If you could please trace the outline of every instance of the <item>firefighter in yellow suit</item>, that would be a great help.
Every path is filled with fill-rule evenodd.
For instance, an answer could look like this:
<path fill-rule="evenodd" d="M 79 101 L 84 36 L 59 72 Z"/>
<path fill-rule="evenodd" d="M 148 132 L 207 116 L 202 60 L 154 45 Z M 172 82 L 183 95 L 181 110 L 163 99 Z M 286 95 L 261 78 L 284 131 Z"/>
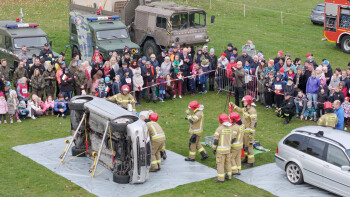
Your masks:
<path fill-rule="evenodd" d="M 150 172 L 155 172 L 160 170 L 161 168 L 161 155 L 160 153 L 165 143 L 166 137 L 165 139 L 165 134 L 163 130 L 157 122 L 158 118 L 158 114 L 153 112 L 149 116 L 149 120 L 151 120 L 147 122 L 147 125 L 149 133 L 151 139 L 152 149 L 152 157 L 151 168 Z"/>
<path fill-rule="evenodd" d="M 123 85 L 121 88 L 121 93 L 117 94 L 113 96 L 108 99 L 109 101 L 116 102 L 122 107 L 126 109 L 128 109 L 128 104 L 131 104 L 132 106 L 132 111 L 135 111 L 136 109 L 135 104 L 135 100 L 133 96 L 129 93 L 130 91 L 130 87 L 127 85 Z"/>
<path fill-rule="evenodd" d="M 225 178 L 225 172 L 227 175 L 227 180 L 231 180 L 232 176 L 231 161 L 231 145 L 235 136 L 232 125 L 229 121 L 229 117 L 225 114 L 221 114 L 218 119 L 220 124 L 218 128 L 216 130 L 214 134 L 214 139 L 212 149 L 213 149 L 213 153 L 216 154 L 217 177 L 217 178 L 213 180 L 216 182 L 224 182 Z"/>
<path fill-rule="evenodd" d="M 317 122 L 318 125 L 332 127 L 334 129 L 338 121 L 337 115 L 333 113 L 333 110 L 332 103 L 328 101 L 324 103 L 325 114 L 321 116 Z"/>
<path fill-rule="evenodd" d="M 186 112 L 187 114 L 185 119 L 189 121 L 190 125 L 189 131 L 190 135 L 189 144 L 189 157 L 184 159 L 186 160 L 184 161 L 195 161 L 196 153 L 196 151 L 200 152 L 201 156 L 202 156 L 201 160 L 205 160 L 209 157 L 205 150 L 200 143 L 200 138 L 203 132 L 204 119 L 204 115 L 202 110 L 204 109 L 204 106 L 199 104 L 197 101 L 191 101 L 189 104 L 188 108 L 189 108 Z M 192 116 L 190 110 L 194 111 Z"/>
<path fill-rule="evenodd" d="M 242 162 L 243 163 L 248 163 L 244 166 L 247 167 L 252 167 L 255 161 L 253 148 L 255 134 L 255 130 L 257 125 L 257 113 L 254 107 L 255 105 L 253 101 L 253 98 L 249 95 L 245 95 L 242 100 L 244 108 L 240 108 L 234 104 L 232 103 L 229 104 L 230 114 L 234 110 L 238 112 L 243 114 L 243 116 L 242 121 L 245 126 L 245 133 L 243 139 L 243 144 L 244 148 L 245 158 Z"/>
<path fill-rule="evenodd" d="M 236 138 L 234 140 L 232 145 L 231 146 L 231 163 L 232 175 L 240 175 L 241 173 L 241 150 L 243 147 L 243 140 L 245 127 L 241 120 L 241 119 L 238 113 L 234 112 L 233 111 L 230 115 L 231 122 L 233 126 L 233 130 L 236 134 Z"/>

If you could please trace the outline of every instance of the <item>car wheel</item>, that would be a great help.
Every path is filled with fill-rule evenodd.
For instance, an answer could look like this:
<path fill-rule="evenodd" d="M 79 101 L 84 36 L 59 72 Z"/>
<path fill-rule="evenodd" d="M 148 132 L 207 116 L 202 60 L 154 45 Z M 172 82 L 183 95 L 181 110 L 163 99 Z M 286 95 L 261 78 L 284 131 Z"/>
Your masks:
<path fill-rule="evenodd" d="M 155 54 L 156 56 L 161 53 L 159 48 L 153 40 L 147 40 L 144 45 L 143 47 L 143 51 L 144 55 L 148 57 L 149 58 L 151 54 Z"/>
<path fill-rule="evenodd" d="M 71 101 L 70 101 L 68 105 L 70 110 L 75 110 L 80 111 L 84 110 L 84 104 L 92 99 L 88 99 L 83 97 L 82 98 L 78 98 Z"/>
<path fill-rule="evenodd" d="M 350 54 L 350 36 L 347 35 L 345 36 L 341 39 L 341 48 L 344 53 L 346 53 Z"/>
<path fill-rule="evenodd" d="M 72 149 L 72 156 L 82 157 L 86 157 L 85 153 L 84 155 L 83 152 L 87 151 L 85 149 L 81 149 L 76 147 L 77 146 L 73 146 Z M 77 156 L 78 155 L 80 156 Z"/>
<path fill-rule="evenodd" d="M 130 179 L 130 176 L 128 175 L 119 175 L 115 173 L 113 173 L 113 181 L 120 184 L 128 184 Z"/>
<path fill-rule="evenodd" d="M 126 132 L 127 125 L 133 123 L 135 120 L 133 118 L 129 117 L 122 117 L 117 119 L 112 122 L 110 122 L 110 127 L 111 125 L 112 132 Z"/>
<path fill-rule="evenodd" d="M 287 165 L 286 170 L 288 180 L 293 184 L 299 184 L 303 183 L 303 176 L 302 172 L 300 168 L 296 163 L 292 162 Z"/>

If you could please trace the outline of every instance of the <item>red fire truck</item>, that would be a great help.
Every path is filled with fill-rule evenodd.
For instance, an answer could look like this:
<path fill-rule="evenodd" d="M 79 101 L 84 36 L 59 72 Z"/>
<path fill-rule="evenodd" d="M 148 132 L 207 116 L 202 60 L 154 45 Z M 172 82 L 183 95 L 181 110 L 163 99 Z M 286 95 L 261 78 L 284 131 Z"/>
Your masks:
<path fill-rule="evenodd" d="M 328 41 L 336 43 L 337 46 L 341 48 L 343 52 L 350 54 L 350 0 L 325 0 L 325 12 L 324 31 L 324 35 Z"/>

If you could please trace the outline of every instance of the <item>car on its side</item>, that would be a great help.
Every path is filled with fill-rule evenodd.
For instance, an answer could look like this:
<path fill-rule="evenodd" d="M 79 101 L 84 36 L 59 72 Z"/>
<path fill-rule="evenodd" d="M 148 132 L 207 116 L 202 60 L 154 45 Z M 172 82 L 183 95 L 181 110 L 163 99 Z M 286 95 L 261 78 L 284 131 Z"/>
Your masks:
<path fill-rule="evenodd" d="M 149 171 L 151 164 L 151 143 L 146 123 L 131 112 L 124 109 L 118 105 L 101 98 L 85 95 L 87 96 L 76 96 L 72 98 L 68 105 L 70 110 L 70 114 L 72 135 L 78 132 L 76 136 L 73 140 L 75 145 L 72 149 L 72 156 L 85 156 L 93 158 L 98 157 L 99 163 L 113 172 L 113 181 L 120 183 L 142 183 L 148 180 L 149 176 Z"/>
<path fill-rule="evenodd" d="M 349 196 L 350 192 L 350 133 L 328 127 L 320 126 L 305 126 L 293 130 L 279 142 L 275 156 L 276 165 L 286 172 L 288 180 L 293 184 L 300 184 L 304 182 L 311 184 L 342 196 Z"/>
<path fill-rule="evenodd" d="M 324 19 L 325 13 L 324 8 L 325 10 L 325 4 L 323 3 L 316 5 L 314 9 L 312 10 L 310 18 L 312 23 L 315 24 L 319 24 L 323 25 L 324 23 Z"/>

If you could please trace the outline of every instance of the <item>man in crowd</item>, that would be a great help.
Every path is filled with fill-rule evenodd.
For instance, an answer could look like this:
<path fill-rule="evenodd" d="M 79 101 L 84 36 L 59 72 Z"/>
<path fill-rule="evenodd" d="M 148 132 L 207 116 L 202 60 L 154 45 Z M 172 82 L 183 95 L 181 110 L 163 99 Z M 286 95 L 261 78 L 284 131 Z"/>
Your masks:
<path fill-rule="evenodd" d="M 24 63 L 21 59 L 18 64 L 18 68 L 15 71 L 13 75 L 13 83 L 15 86 L 16 87 L 17 87 L 17 83 L 20 78 L 24 77 L 28 78 L 28 74 L 26 69 L 24 67 Z"/>
<path fill-rule="evenodd" d="M 80 95 L 82 94 L 82 90 L 84 90 L 87 83 L 87 76 L 85 71 L 81 63 L 80 65 L 79 63 L 77 71 L 74 74 L 74 80 L 75 88 L 74 86 L 75 95 Z"/>
<path fill-rule="evenodd" d="M 46 62 L 47 61 L 51 61 L 53 56 L 53 53 L 51 49 L 50 50 L 50 46 L 47 42 L 46 44 L 45 42 L 44 47 L 40 52 L 39 56 L 40 58 L 44 58 Z"/>
<path fill-rule="evenodd" d="M 224 52 L 226 55 L 225 57 L 229 58 L 229 56 L 230 58 L 233 53 L 233 47 L 232 43 L 228 43 L 227 48 Z"/>
<path fill-rule="evenodd" d="M 0 72 L 0 78 L 4 78 L 5 81 L 11 81 L 11 73 L 10 69 L 7 65 L 7 61 L 6 59 L 2 59 L 1 61 Z"/>
<path fill-rule="evenodd" d="M 34 61 L 34 65 L 30 68 L 29 76 L 29 80 L 33 74 L 35 69 L 39 69 L 40 73 L 40 75 L 42 75 L 46 69 L 45 70 L 44 64 L 43 66 L 40 62 L 40 60 L 37 56 L 33 61 Z"/>
<path fill-rule="evenodd" d="M 242 100 L 242 99 L 244 95 L 245 83 L 244 78 L 245 80 L 245 72 L 243 68 L 242 63 L 243 62 L 239 61 L 237 63 L 237 68 L 234 68 L 233 66 L 234 72 L 234 76 L 235 78 L 234 83 L 233 87 L 234 86 L 235 99 L 235 103 L 238 107 L 239 105 L 239 101 Z"/>
<path fill-rule="evenodd" d="M 243 50 L 245 51 L 242 51 L 242 55 L 238 57 L 236 61 L 238 61 L 236 62 L 241 61 L 244 65 L 246 61 L 248 61 L 249 63 L 249 64 L 253 62 L 253 61 L 252 57 L 247 54 L 247 51 Z"/>

